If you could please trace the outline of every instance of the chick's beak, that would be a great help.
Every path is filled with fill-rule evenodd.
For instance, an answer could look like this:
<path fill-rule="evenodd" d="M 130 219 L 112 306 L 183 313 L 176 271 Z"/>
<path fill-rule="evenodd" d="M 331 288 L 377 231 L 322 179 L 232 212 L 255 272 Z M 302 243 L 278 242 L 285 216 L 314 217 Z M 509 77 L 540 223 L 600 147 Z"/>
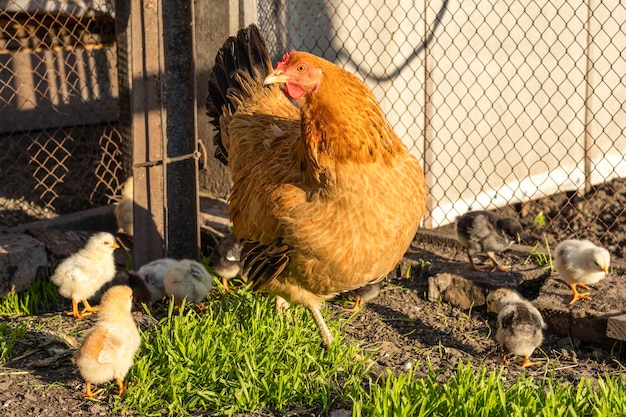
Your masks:
<path fill-rule="evenodd" d="M 272 72 L 271 72 L 264 80 L 263 84 L 264 86 L 272 84 L 281 83 L 286 83 L 288 80 L 288 76 L 284 75 L 282 70 L 276 70 Z"/>

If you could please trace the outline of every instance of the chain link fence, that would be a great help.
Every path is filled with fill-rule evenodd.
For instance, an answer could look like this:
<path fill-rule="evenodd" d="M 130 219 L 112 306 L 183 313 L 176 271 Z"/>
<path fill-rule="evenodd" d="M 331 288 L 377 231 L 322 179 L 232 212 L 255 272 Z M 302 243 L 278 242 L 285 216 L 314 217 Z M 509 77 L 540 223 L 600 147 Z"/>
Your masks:
<path fill-rule="evenodd" d="M 520 218 L 527 231 L 524 244 L 546 241 L 551 245 L 568 237 L 589 238 L 608 247 L 614 256 L 626 258 L 626 34 L 626 6 L 618 0 L 558 0 L 551 2 L 508 0 L 473 2 L 387 0 L 257 0 L 257 18 L 275 60 L 290 49 L 306 50 L 324 57 L 359 75 L 373 90 L 395 130 L 412 152 L 422 160 L 430 192 L 425 228 L 450 228 L 457 216 L 468 210 L 491 209 Z M 118 119 L 131 116 L 119 113 L 114 9 L 104 0 L 87 2 L 0 0 L 0 203 L 0 226 L 9 226 L 109 203 L 124 178 L 122 141 Z M 200 114 L 197 123 L 208 123 Z M 208 6 L 196 1 L 195 8 Z"/>
<path fill-rule="evenodd" d="M 103 1 L 83 2 L 46 2 L 23 0 L 0 1 L 0 140 L 0 226 L 11 226 L 109 203 L 119 188 L 122 160 L 120 135 L 116 127 L 118 115 L 114 12 L 112 6 Z"/>
<path fill-rule="evenodd" d="M 290 49 L 307 50 L 331 60 L 358 74 L 373 89 L 394 129 L 412 151 L 422 160 L 431 193 L 425 227 L 451 229 L 456 217 L 468 210 L 491 209 L 520 218 L 527 231 L 524 241 L 531 246 L 538 242 L 553 245 L 566 237 L 588 238 L 606 246 L 616 257 L 626 258 L 626 107 L 626 6 L 618 0 L 600 1 L 557 0 L 553 2 L 506 0 L 475 2 L 380 0 L 365 1 L 353 0 L 310 1 L 260 0 L 258 4 L 259 23 L 275 59 Z"/>

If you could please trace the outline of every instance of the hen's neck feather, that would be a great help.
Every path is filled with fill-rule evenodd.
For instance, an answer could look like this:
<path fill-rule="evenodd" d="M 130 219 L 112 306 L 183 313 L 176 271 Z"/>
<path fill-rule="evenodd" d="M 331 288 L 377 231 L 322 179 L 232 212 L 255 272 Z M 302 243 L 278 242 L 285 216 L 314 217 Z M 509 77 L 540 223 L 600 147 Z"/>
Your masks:
<path fill-rule="evenodd" d="M 313 176 L 319 181 L 332 178 L 336 164 L 348 162 L 363 164 L 375 162 L 389 164 L 396 154 L 407 150 L 393 131 L 385 119 L 381 109 L 371 91 L 351 73 L 333 65 L 323 67 L 324 75 L 319 88 L 315 93 L 307 95 L 301 105 L 301 129 L 310 170 Z"/>

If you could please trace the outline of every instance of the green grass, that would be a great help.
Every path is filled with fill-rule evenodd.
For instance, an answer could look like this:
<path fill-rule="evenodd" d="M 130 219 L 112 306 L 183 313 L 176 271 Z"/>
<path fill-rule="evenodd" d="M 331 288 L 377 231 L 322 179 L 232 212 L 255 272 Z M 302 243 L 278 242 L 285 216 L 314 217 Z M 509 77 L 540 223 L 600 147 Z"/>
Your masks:
<path fill-rule="evenodd" d="M 0 366 L 8 362 L 14 355 L 14 348 L 16 343 L 25 339 L 27 330 L 26 324 L 22 324 L 0 323 Z"/>
<path fill-rule="evenodd" d="M 56 287 L 53 283 L 45 279 L 38 279 L 25 290 L 20 292 L 11 291 L 8 295 L 0 297 L 0 316 L 18 317 L 34 315 L 47 310 L 56 303 L 59 297 Z"/>
<path fill-rule="evenodd" d="M 218 415 L 232 415 L 239 412 L 267 409 L 285 410 L 295 406 L 319 406 L 326 411 L 332 403 L 344 401 L 345 386 L 358 386 L 362 379 L 364 363 L 356 359 L 357 348 L 345 344 L 336 330 L 336 342 L 330 350 L 321 348 L 321 339 L 308 311 L 301 307 L 293 306 L 281 317 L 275 312 L 273 299 L 254 295 L 244 288 L 235 293 L 214 294 L 205 304 L 211 308 L 200 314 L 188 305 L 181 316 L 171 306 L 166 316 L 142 335 L 142 344 L 130 377 L 136 383 L 123 399 L 123 407 L 133 409 L 144 415 L 186 415 L 195 410 L 208 410 Z M 122 402 L 117 402 L 117 408 L 122 407 Z"/>
<path fill-rule="evenodd" d="M 282 317 L 275 312 L 273 299 L 251 293 L 248 287 L 235 292 L 214 291 L 204 303 L 210 309 L 202 313 L 188 305 L 181 316 L 171 301 L 154 313 L 155 324 L 142 331 L 142 344 L 127 378 L 131 386 L 123 398 L 113 395 L 103 395 L 98 401 L 111 402 L 115 413 L 130 410 L 145 416 L 232 415 L 273 410 L 284 412 L 297 408 L 311 409 L 323 416 L 336 408 L 352 409 L 352 417 L 467 416 L 589 416 L 626 415 L 626 389 L 622 375 L 607 376 L 574 384 L 566 383 L 548 372 L 536 378 L 524 374 L 516 379 L 506 379 L 502 369 L 491 371 L 484 365 L 460 363 L 455 370 L 430 368 L 428 375 L 418 375 L 413 371 L 395 375 L 389 372 L 376 379 L 367 367 L 367 357 L 373 353 L 347 342 L 341 335 L 339 319 L 326 319 L 337 341 L 330 350 L 323 349 L 317 329 L 308 311 L 293 305 Z M 23 315 L 43 307 L 54 299 L 47 296 L 49 288 L 36 283 L 34 289 L 0 300 L 3 315 Z M 0 364 L 10 361 L 16 344 L 26 336 L 27 324 L 14 324 L 10 322 L 0 324 Z M 465 320 L 460 316 L 446 319 Z M 113 394 L 112 382 L 107 393 Z"/>
<path fill-rule="evenodd" d="M 551 377 L 536 383 L 531 376 L 522 376 L 509 385 L 502 378 L 502 368 L 495 372 L 490 372 L 484 367 L 475 368 L 468 364 L 459 364 L 454 375 L 443 383 L 437 381 L 437 372 L 433 370 L 425 377 L 417 378 L 409 373 L 396 376 L 389 375 L 371 384 L 369 391 L 357 392 L 355 398 L 353 416 L 407 417 L 432 416 L 573 416 L 605 416 L 626 414 L 626 400 L 623 379 L 609 376 L 595 381 L 583 378 L 577 385 L 566 384 Z"/>

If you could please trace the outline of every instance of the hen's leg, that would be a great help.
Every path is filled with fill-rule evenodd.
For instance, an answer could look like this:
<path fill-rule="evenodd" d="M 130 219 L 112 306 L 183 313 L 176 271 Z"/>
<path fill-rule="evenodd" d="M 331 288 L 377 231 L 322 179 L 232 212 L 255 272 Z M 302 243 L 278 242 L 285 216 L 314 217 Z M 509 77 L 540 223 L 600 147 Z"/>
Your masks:
<path fill-rule="evenodd" d="M 493 264 L 493 267 L 492 271 L 494 271 L 507 272 L 511 267 L 512 266 L 500 265 L 496 260 L 494 252 L 487 252 L 488 257 L 489 257 Z"/>
<path fill-rule="evenodd" d="M 308 306 L 309 309 L 320 332 L 325 347 L 330 348 L 334 340 L 332 334 L 327 326 L 318 306 Z"/>
<path fill-rule="evenodd" d="M 275 296 L 275 309 L 277 313 L 281 315 L 285 313 L 285 312 L 289 307 L 290 305 L 288 301 L 287 301 L 283 298 L 279 296 Z"/>
<path fill-rule="evenodd" d="M 579 293 L 576 286 L 581 284 L 576 284 L 571 284 L 570 287 L 573 293 L 573 297 L 571 301 L 570 300 L 570 304 L 574 304 L 578 299 L 590 300 L 591 298 L 588 293 Z"/>

